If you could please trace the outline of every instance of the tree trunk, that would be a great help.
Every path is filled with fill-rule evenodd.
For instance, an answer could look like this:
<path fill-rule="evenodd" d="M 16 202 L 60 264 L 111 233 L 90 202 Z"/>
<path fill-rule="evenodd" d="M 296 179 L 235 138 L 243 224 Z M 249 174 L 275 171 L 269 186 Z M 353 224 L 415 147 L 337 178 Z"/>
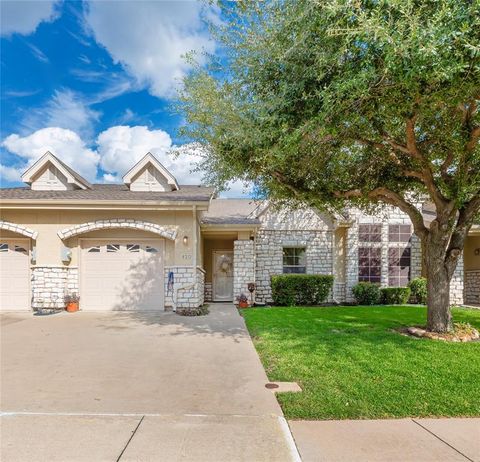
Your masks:
<path fill-rule="evenodd" d="M 450 279 L 448 276 L 447 271 L 443 268 L 443 264 L 438 264 L 434 266 L 427 264 L 427 329 L 431 331 L 441 333 L 450 331 L 452 327 L 452 323 L 450 305 Z"/>
<path fill-rule="evenodd" d="M 452 323 L 450 305 L 450 282 L 453 272 L 446 263 L 446 254 L 449 236 L 440 236 L 438 231 L 430 235 L 428 241 L 423 247 L 424 251 L 424 259 L 427 281 L 427 329 L 431 331 L 442 333 L 450 331 L 452 327 Z"/>

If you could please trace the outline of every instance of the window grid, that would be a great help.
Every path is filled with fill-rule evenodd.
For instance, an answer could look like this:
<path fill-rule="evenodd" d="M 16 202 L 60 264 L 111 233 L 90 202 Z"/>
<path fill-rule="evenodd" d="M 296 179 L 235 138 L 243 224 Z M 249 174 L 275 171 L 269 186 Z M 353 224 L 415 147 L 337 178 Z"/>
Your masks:
<path fill-rule="evenodd" d="M 412 234 L 411 225 L 391 224 L 389 227 L 389 242 L 406 243 L 410 242 Z"/>
<path fill-rule="evenodd" d="M 306 247 L 283 247 L 283 273 L 295 273 L 299 274 L 306 273 Z"/>
<path fill-rule="evenodd" d="M 370 243 L 381 243 L 382 228 L 382 224 L 359 224 L 359 242 Z"/>
<path fill-rule="evenodd" d="M 359 247 L 358 252 L 358 278 L 360 282 L 366 282 L 381 283 L 381 248 L 377 247 Z"/>
<path fill-rule="evenodd" d="M 388 248 L 388 285 L 394 287 L 403 287 L 407 286 L 411 275 L 411 251 L 410 247 L 406 247 L 402 248 Z"/>

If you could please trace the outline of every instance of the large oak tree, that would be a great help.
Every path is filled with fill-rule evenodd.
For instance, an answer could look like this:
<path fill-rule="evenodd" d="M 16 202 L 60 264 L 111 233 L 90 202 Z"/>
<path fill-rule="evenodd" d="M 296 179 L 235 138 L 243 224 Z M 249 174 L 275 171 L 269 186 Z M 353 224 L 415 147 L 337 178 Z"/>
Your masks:
<path fill-rule="evenodd" d="M 480 114 L 480 2 L 476 0 L 283 0 L 274 2 L 250 1 L 222 5 L 222 21 L 211 24 L 212 32 L 220 45 L 220 58 L 211 58 L 208 67 L 199 67 L 185 80 L 181 100 L 186 119 L 185 134 L 207 147 L 204 165 L 213 181 L 220 183 L 235 178 L 255 181 L 261 191 L 276 201 L 297 201 L 328 210 L 354 205 L 369 210 L 380 204 L 394 205 L 408 214 L 421 241 L 428 284 L 428 329 L 441 332 L 451 329 L 449 286 L 467 235 L 480 210 Z M 437 216 L 430 225 L 426 224 L 418 205 L 426 199 L 433 204 Z"/>

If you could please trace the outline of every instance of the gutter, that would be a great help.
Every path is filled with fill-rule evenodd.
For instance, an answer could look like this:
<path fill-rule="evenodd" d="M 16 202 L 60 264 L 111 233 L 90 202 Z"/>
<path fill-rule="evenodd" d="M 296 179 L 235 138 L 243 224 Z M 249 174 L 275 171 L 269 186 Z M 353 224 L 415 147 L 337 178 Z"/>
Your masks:
<path fill-rule="evenodd" d="M 181 209 L 191 209 L 192 206 L 196 206 L 200 210 L 207 210 L 209 205 L 209 200 L 193 201 L 123 201 L 99 200 L 56 200 L 48 199 L 36 200 L 24 199 L 20 202 L 17 200 L 0 200 L 0 207 L 3 209 L 73 209 L 77 210 L 100 209 L 106 210 L 125 209 L 130 209 L 135 210 L 139 208 L 153 210 L 178 208 Z"/>

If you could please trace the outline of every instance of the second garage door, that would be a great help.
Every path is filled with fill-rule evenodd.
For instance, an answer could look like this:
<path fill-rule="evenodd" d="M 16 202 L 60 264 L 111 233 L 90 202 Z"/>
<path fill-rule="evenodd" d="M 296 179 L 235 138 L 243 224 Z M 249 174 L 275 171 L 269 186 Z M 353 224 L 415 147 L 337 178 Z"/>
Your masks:
<path fill-rule="evenodd" d="M 0 240 L 0 311 L 7 311 L 11 310 L 18 311 L 30 310 L 30 282 L 29 249 L 29 241 L 24 239 L 16 240 Z"/>
<path fill-rule="evenodd" d="M 164 240 L 81 240 L 81 253 L 80 306 L 82 310 L 162 310 L 164 306 Z"/>

